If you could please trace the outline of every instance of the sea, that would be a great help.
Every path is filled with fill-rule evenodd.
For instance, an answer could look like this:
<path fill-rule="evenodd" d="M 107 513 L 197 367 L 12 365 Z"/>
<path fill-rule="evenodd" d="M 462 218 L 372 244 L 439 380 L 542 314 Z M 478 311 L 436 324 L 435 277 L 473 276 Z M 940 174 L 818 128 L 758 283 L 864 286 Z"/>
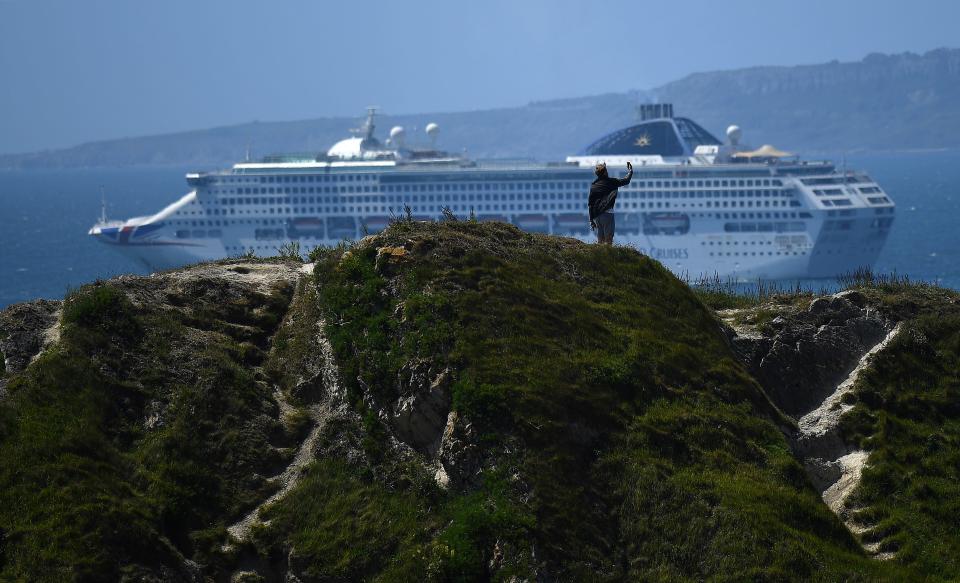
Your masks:
<path fill-rule="evenodd" d="M 37 298 L 58 299 L 82 284 L 122 274 L 147 274 L 150 270 L 86 235 L 101 213 L 101 191 L 105 200 L 108 219 L 121 219 L 152 214 L 189 191 L 183 175 L 197 168 L 100 168 L 96 169 L 42 169 L 0 171 L 0 307 Z M 873 272 L 891 273 L 960 290 L 960 151 L 939 151 L 851 155 L 844 157 L 848 168 L 868 171 L 897 203 L 897 213 L 891 234 Z M 820 289 L 835 287 L 837 282 L 819 281 L 802 283 Z M 779 282 L 788 288 L 791 282 Z"/>

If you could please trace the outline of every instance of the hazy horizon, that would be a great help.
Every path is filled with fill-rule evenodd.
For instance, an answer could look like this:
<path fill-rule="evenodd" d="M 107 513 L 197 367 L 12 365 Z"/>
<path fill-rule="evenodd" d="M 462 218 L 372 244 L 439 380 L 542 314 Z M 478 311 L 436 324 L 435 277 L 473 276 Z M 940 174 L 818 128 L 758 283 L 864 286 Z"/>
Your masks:
<path fill-rule="evenodd" d="M 960 45 L 953 24 L 960 15 L 960 5 L 943 1 L 914 3 L 907 10 L 901 2 L 806 2 L 802 7 L 690 1 L 680 10 L 651 3 L 609 2 L 600 7 L 567 1 L 495 2 L 471 5 L 424 1 L 403 5 L 375 2 L 342 6 L 293 0 L 268 6 L 251 1 L 147 4 L 100 0 L 81 4 L 57 0 L 0 0 L 0 154 L 66 147 L 88 141 L 190 130 L 249 122 L 363 115 L 363 107 L 375 103 L 391 114 L 472 110 L 523 105 L 532 101 L 652 88 L 695 72 L 767 65 L 792 65 L 859 60 L 870 53 L 924 52 L 939 47 Z"/>

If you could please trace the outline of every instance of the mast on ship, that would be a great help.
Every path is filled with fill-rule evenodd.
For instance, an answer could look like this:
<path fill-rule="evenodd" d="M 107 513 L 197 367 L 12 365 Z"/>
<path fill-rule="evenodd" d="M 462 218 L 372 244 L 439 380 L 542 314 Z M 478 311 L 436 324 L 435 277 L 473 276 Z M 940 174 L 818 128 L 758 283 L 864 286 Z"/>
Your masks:
<path fill-rule="evenodd" d="M 106 210 L 105 193 L 104 188 L 101 184 L 100 188 L 101 200 L 101 207 L 100 224 L 107 224 Z"/>
<path fill-rule="evenodd" d="M 350 131 L 362 135 L 365 140 L 373 139 L 375 126 L 374 120 L 379 106 L 367 106 L 367 116 L 362 126 Z"/>

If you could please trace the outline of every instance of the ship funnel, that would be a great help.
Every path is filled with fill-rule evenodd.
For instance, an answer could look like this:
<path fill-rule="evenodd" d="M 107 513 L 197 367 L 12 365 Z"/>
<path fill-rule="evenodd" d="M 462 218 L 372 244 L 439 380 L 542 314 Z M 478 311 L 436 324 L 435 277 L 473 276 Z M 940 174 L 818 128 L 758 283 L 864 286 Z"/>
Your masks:
<path fill-rule="evenodd" d="M 655 104 L 642 104 L 638 106 L 637 111 L 641 121 L 666 118 L 673 118 L 673 105 L 669 103 L 657 103 Z"/>

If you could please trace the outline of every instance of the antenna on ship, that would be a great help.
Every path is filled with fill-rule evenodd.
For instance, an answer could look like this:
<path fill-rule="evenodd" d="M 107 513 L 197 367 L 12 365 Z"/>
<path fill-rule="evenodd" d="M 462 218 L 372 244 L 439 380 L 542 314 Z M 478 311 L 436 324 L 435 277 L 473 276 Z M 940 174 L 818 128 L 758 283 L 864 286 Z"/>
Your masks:
<path fill-rule="evenodd" d="M 245 162 L 249 163 L 251 160 L 251 143 L 248 141 L 246 145 L 245 156 Z"/>
<path fill-rule="evenodd" d="M 101 211 L 100 220 L 101 224 L 107 224 L 106 210 L 105 193 L 103 185 L 100 186 L 101 202 Z"/>

